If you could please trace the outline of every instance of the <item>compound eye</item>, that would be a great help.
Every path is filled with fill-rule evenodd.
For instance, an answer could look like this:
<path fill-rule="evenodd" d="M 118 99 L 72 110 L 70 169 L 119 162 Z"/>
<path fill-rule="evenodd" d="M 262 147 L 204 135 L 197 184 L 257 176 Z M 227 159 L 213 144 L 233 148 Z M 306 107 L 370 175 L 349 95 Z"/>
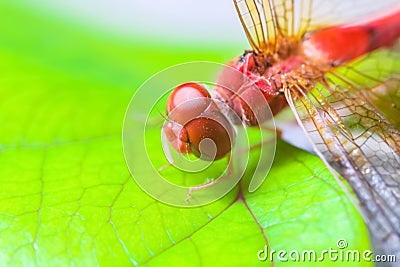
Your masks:
<path fill-rule="evenodd" d="M 210 161 L 217 160 L 223 157 L 231 150 L 234 137 L 234 131 L 233 127 L 221 113 L 214 113 L 210 116 L 199 117 L 190 121 L 184 126 L 190 146 L 191 153 L 204 160 Z"/>
<path fill-rule="evenodd" d="M 174 121 L 183 125 L 192 119 L 198 116 L 206 110 L 210 106 L 212 102 L 211 97 L 208 91 L 200 84 L 192 82 L 182 84 L 175 88 L 168 98 L 167 103 L 167 115 L 170 115 L 170 119 Z"/>
<path fill-rule="evenodd" d="M 167 101 L 167 113 L 170 120 L 163 126 L 163 130 L 169 142 L 176 151 L 183 154 L 192 153 L 201 159 L 209 161 L 217 160 L 225 156 L 231 150 L 235 132 L 233 126 L 221 112 L 203 85 L 191 82 L 183 84 L 174 89 Z"/>

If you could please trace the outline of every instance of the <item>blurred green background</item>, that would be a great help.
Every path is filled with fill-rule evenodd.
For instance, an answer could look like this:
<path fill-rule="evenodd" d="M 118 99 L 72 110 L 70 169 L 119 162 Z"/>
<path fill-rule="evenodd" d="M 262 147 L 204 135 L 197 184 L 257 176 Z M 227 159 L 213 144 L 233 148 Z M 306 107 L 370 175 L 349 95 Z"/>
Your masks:
<path fill-rule="evenodd" d="M 153 74 L 169 66 L 179 63 L 198 60 L 224 63 L 248 48 L 230 2 L 212 7 L 214 3 L 189 1 L 184 4 L 175 1 L 165 4 L 116 1 L 87 2 L 87 7 L 80 6 L 78 1 L 0 1 L 0 243 L 0 266 L 240 266 L 273 265 L 269 262 L 259 262 L 257 254 L 268 242 L 273 250 L 314 249 L 318 251 L 331 248 L 337 249 L 336 243 L 339 238 L 347 239 L 350 249 L 370 249 L 367 234 L 362 220 L 329 172 L 317 157 L 282 142 L 278 144 L 275 163 L 267 180 L 259 190 L 252 194 L 243 191 L 244 199 L 236 200 L 237 188 L 221 200 L 202 208 L 182 209 L 160 204 L 140 190 L 128 172 L 122 152 L 121 130 L 125 110 L 136 89 Z M 341 266 L 368 266 L 365 262 L 332 262 L 327 260 L 324 265 Z M 276 266 L 319 266 L 323 263 L 296 262 L 281 263 Z M 153 138 L 159 138 L 158 129 Z"/>

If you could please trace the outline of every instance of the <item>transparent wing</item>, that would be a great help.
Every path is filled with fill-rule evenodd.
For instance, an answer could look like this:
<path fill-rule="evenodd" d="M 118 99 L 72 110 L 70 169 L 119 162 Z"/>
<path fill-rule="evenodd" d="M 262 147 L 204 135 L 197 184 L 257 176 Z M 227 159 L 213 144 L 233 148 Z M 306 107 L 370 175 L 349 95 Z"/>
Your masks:
<path fill-rule="evenodd" d="M 266 53 L 271 50 L 276 37 L 276 30 L 275 23 L 273 19 L 273 12 L 272 7 L 268 1 L 244 0 L 234 0 L 235 7 L 239 16 L 242 25 L 246 34 L 248 40 L 253 49 L 257 53 Z"/>
<path fill-rule="evenodd" d="M 398 0 L 383 0 L 379 1 L 371 0 L 355 0 L 351 1 L 333 0 L 329 1 L 323 0 L 234 0 L 234 4 L 249 42 L 253 50 L 257 53 L 269 54 L 275 52 L 277 42 L 280 37 L 287 36 L 293 37 L 299 39 L 307 32 L 313 31 L 322 27 L 347 23 L 359 23 L 380 16 L 390 13 L 393 9 L 400 8 L 400 4 Z"/>
<path fill-rule="evenodd" d="M 392 49 L 381 49 L 357 59 L 344 67 L 339 68 L 331 72 L 330 77 L 331 81 L 344 86 L 349 85 L 355 88 L 360 88 L 365 97 L 376 107 L 374 108 L 384 115 L 395 128 L 400 129 L 400 89 L 399 85 L 400 75 L 400 39 Z"/>
<path fill-rule="evenodd" d="M 309 21 L 311 6 L 311 0 L 296 1 L 292 0 L 234 0 L 234 4 L 247 37 L 251 46 L 256 53 L 273 53 L 276 48 L 277 38 L 280 36 L 291 36 L 300 38 L 302 34 L 307 28 Z M 295 14 L 295 10 L 299 12 Z M 299 26 L 303 24 L 303 28 Z"/>
<path fill-rule="evenodd" d="M 354 0 L 350 1 L 334 0 L 329 1 L 323 0 L 313 0 L 311 11 L 309 14 L 309 22 L 307 26 L 307 31 L 309 31 L 326 26 L 352 23 L 359 23 L 385 15 L 399 8 L 400 8 L 400 2 L 397 0 L 382 0 L 378 1 L 372 0 Z"/>
<path fill-rule="evenodd" d="M 358 198 L 360 210 L 364 217 L 370 231 L 374 245 L 377 251 L 400 256 L 400 132 L 378 107 L 377 103 L 386 100 L 391 101 L 385 105 L 391 106 L 395 101 L 399 101 L 400 79 L 400 50 L 398 45 L 391 50 L 384 50 L 375 52 L 353 63 L 349 66 L 334 70 L 316 82 L 310 81 L 312 89 L 309 93 L 308 85 L 296 84 L 291 88 L 285 90 L 286 97 L 291 108 L 294 112 L 299 123 L 310 138 L 317 152 L 327 165 L 334 168 L 349 184 Z M 375 91 L 394 93 L 389 97 L 383 97 Z M 393 58 L 382 58 L 382 53 L 390 54 Z M 385 113 L 389 114 L 397 111 L 395 105 L 393 109 Z M 386 59 L 388 65 L 383 64 Z"/>

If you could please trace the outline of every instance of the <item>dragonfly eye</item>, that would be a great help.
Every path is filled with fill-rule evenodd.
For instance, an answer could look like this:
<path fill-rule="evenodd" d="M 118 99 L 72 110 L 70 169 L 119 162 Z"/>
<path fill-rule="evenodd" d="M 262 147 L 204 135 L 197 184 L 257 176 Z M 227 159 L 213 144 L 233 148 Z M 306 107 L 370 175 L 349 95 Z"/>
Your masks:
<path fill-rule="evenodd" d="M 163 130 L 168 140 L 175 150 L 181 153 L 192 153 L 196 156 L 204 160 L 211 161 L 219 159 L 225 156 L 231 149 L 234 138 L 234 128 L 231 124 L 221 112 L 206 89 L 201 85 L 197 83 L 185 83 L 174 89 L 167 101 L 167 113 L 169 121 L 163 125 Z"/>
<path fill-rule="evenodd" d="M 211 96 L 207 90 L 200 84 L 191 82 L 189 83 L 185 83 L 180 85 L 174 89 L 168 98 L 166 108 L 167 114 L 175 121 L 182 124 L 195 117 L 196 117 L 209 108 L 211 102 Z"/>
<path fill-rule="evenodd" d="M 210 161 L 217 160 L 225 156 L 231 149 L 233 133 L 233 128 L 221 113 L 218 112 L 194 119 L 185 125 L 184 128 L 187 133 L 190 149 L 193 154 L 202 159 Z"/>

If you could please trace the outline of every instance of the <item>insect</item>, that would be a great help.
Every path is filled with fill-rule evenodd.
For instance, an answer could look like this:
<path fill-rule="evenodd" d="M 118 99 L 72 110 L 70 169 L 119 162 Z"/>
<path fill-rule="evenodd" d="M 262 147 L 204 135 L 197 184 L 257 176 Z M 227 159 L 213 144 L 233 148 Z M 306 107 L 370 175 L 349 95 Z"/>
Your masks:
<path fill-rule="evenodd" d="M 234 5 L 252 49 L 230 62 L 231 66 L 252 81 L 265 98 L 274 115 L 289 105 L 301 127 L 311 140 L 315 151 L 336 176 L 335 170 L 347 181 L 358 198 L 359 208 L 369 228 L 375 250 L 400 257 L 400 131 L 400 106 L 400 5 L 393 0 L 391 9 L 380 16 L 362 16 L 362 8 L 369 5 L 364 1 L 347 1 L 354 4 L 360 3 L 359 9 L 349 6 L 350 22 L 330 20 L 340 2 L 330 1 L 319 1 L 319 5 L 336 3 L 325 15 L 316 16 L 318 5 L 311 0 L 298 1 L 290 0 L 234 0 Z M 201 115 L 207 113 L 218 114 L 220 108 L 211 103 L 200 102 L 192 107 L 186 107 L 179 111 L 178 104 L 198 97 L 215 98 L 231 108 L 246 125 L 253 126 L 262 123 L 255 115 L 259 99 L 250 97 L 255 87 L 232 81 L 232 89 L 216 86 L 212 97 L 200 84 L 190 83 L 179 86 L 170 96 L 167 105 L 167 113 L 177 106 L 178 111 L 163 128 L 174 148 L 181 153 L 199 153 L 199 144 L 204 137 L 215 141 L 217 148 L 215 160 L 221 158 L 230 151 L 229 128 L 214 125 Z M 197 113 L 196 120 L 187 123 L 178 119 L 191 112 Z M 221 73 L 222 79 L 229 80 L 229 74 Z M 368 15 L 374 13 L 363 12 Z"/>

